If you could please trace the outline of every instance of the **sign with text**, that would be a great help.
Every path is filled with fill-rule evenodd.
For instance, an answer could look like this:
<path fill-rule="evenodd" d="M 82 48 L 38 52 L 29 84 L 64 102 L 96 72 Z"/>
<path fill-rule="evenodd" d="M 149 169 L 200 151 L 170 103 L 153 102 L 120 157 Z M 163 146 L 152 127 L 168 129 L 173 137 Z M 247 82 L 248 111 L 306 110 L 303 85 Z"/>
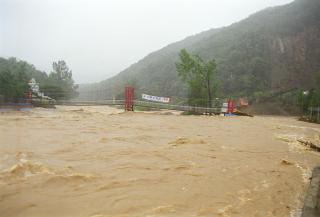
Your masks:
<path fill-rule="evenodd" d="M 145 100 L 157 102 L 168 103 L 170 102 L 170 98 L 165 97 L 153 96 L 145 94 L 142 94 L 142 99 L 146 99 Z"/>

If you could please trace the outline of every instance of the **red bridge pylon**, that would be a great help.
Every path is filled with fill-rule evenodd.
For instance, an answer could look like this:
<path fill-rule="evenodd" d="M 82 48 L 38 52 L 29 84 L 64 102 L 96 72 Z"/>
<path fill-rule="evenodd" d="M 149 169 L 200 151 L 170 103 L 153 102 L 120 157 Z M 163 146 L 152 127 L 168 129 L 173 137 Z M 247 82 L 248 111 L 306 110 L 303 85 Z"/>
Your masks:
<path fill-rule="evenodd" d="M 132 111 L 134 110 L 133 106 L 134 92 L 134 88 L 130 86 L 126 86 L 128 87 L 125 87 L 125 111 Z"/>
<path fill-rule="evenodd" d="M 228 111 L 226 111 L 230 114 L 232 114 L 234 111 L 235 105 L 235 101 L 230 99 L 228 101 Z"/>

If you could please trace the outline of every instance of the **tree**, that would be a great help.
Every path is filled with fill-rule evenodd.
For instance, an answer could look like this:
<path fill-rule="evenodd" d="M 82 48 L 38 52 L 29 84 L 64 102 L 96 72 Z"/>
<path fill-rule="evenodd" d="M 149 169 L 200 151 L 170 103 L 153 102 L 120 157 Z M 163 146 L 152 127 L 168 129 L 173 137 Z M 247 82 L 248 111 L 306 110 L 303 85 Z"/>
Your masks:
<path fill-rule="evenodd" d="M 8 101 L 18 101 L 22 98 L 25 98 L 26 94 L 30 88 L 28 84 L 31 78 L 35 78 L 36 81 L 40 83 L 40 91 L 46 93 L 44 94 L 51 97 L 54 99 L 69 99 L 78 95 L 76 91 L 77 87 L 74 83 L 72 76 L 72 70 L 71 72 L 64 61 L 53 62 L 53 72 L 51 72 L 49 76 L 44 72 L 39 71 L 32 65 L 24 61 L 18 60 L 12 57 L 7 59 L 3 58 L 0 58 L 0 101 L 10 102 Z"/>
<path fill-rule="evenodd" d="M 44 82 L 41 86 L 42 91 L 47 95 L 53 98 L 58 100 L 61 99 L 70 99 L 77 96 L 78 94 L 76 90 L 78 87 L 78 85 L 75 85 L 72 76 L 72 72 L 67 65 L 65 61 L 61 60 L 57 61 L 59 62 L 53 62 L 53 70 L 49 75 L 49 76 L 48 80 Z"/>
<path fill-rule="evenodd" d="M 199 104 L 203 105 L 205 104 L 209 107 L 213 106 L 212 105 L 212 98 L 217 94 L 218 84 L 216 77 L 216 72 L 217 74 L 216 67 L 217 67 L 215 59 L 210 60 L 206 63 L 199 55 L 191 55 L 184 49 L 179 52 L 180 61 L 176 63 L 176 67 L 179 77 L 181 77 L 183 81 L 187 83 L 189 87 L 189 103 L 194 105 L 195 104 Z M 206 103 L 201 100 L 207 98 Z"/>
<path fill-rule="evenodd" d="M 26 63 L 21 61 L 18 61 L 14 58 L 10 58 L 7 60 L 3 58 L 0 58 L 0 98 L 5 101 L 18 101 L 20 97 L 21 98 L 24 98 L 26 93 L 28 89 L 28 82 L 29 78 L 25 72 L 26 70 Z"/>
<path fill-rule="evenodd" d="M 310 101 L 309 106 L 312 107 L 319 107 L 320 105 L 320 73 L 318 73 L 315 77 L 315 88 L 310 91 L 311 98 Z"/>
<path fill-rule="evenodd" d="M 52 77 L 59 81 L 70 82 L 74 83 L 73 82 L 72 77 L 72 71 L 70 70 L 69 69 L 65 61 L 64 60 L 60 60 L 57 62 L 53 62 L 53 72 L 50 73 L 50 77 Z"/>

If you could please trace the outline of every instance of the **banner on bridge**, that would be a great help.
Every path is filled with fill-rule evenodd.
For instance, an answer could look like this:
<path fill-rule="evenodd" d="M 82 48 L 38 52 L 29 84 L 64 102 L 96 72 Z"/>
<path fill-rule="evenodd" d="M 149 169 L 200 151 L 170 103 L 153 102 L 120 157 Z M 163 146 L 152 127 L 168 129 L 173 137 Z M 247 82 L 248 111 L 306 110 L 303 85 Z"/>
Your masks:
<path fill-rule="evenodd" d="M 142 94 L 142 99 L 146 99 L 145 100 L 157 102 L 168 103 L 170 102 L 170 98 L 165 97 L 153 96 L 145 94 Z"/>

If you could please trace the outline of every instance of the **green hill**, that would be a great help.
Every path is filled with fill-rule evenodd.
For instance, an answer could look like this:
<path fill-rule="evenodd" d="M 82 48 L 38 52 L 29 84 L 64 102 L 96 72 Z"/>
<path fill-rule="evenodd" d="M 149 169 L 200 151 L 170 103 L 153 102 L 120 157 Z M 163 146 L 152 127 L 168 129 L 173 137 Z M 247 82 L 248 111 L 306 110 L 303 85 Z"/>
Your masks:
<path fill-rule="evenodd" d="M 315 78 L 320 72 L 320 0 L 297 0 L 292 3 L 282 6 L 268 8 L 253 15 L 242 21 L 223 28 L 209 30 L 170 45 L 158 51 L 152 53 L 115 76 L 99 83 L 88 85 L 81 85 L 79 90 L 81 99 L 98 99 L 120 97 L 126 84 L 132 84 L 138 93 L 144 92 L 155 95 L 173 97 L 178 96 L 183 97 L 187 95 L 186 87 L 177 76 L 175 63 L 178 59 L 178 54 L 181 49 L 185 48 L 191 53 L 199 55 L 205 59 L 215 58 L 218 63 L 218 73 L 221 86 L 220 91 L 220 96 L 244 96 L 273 95 L 297 88 L 311 88 L 315 86 Z"/>

